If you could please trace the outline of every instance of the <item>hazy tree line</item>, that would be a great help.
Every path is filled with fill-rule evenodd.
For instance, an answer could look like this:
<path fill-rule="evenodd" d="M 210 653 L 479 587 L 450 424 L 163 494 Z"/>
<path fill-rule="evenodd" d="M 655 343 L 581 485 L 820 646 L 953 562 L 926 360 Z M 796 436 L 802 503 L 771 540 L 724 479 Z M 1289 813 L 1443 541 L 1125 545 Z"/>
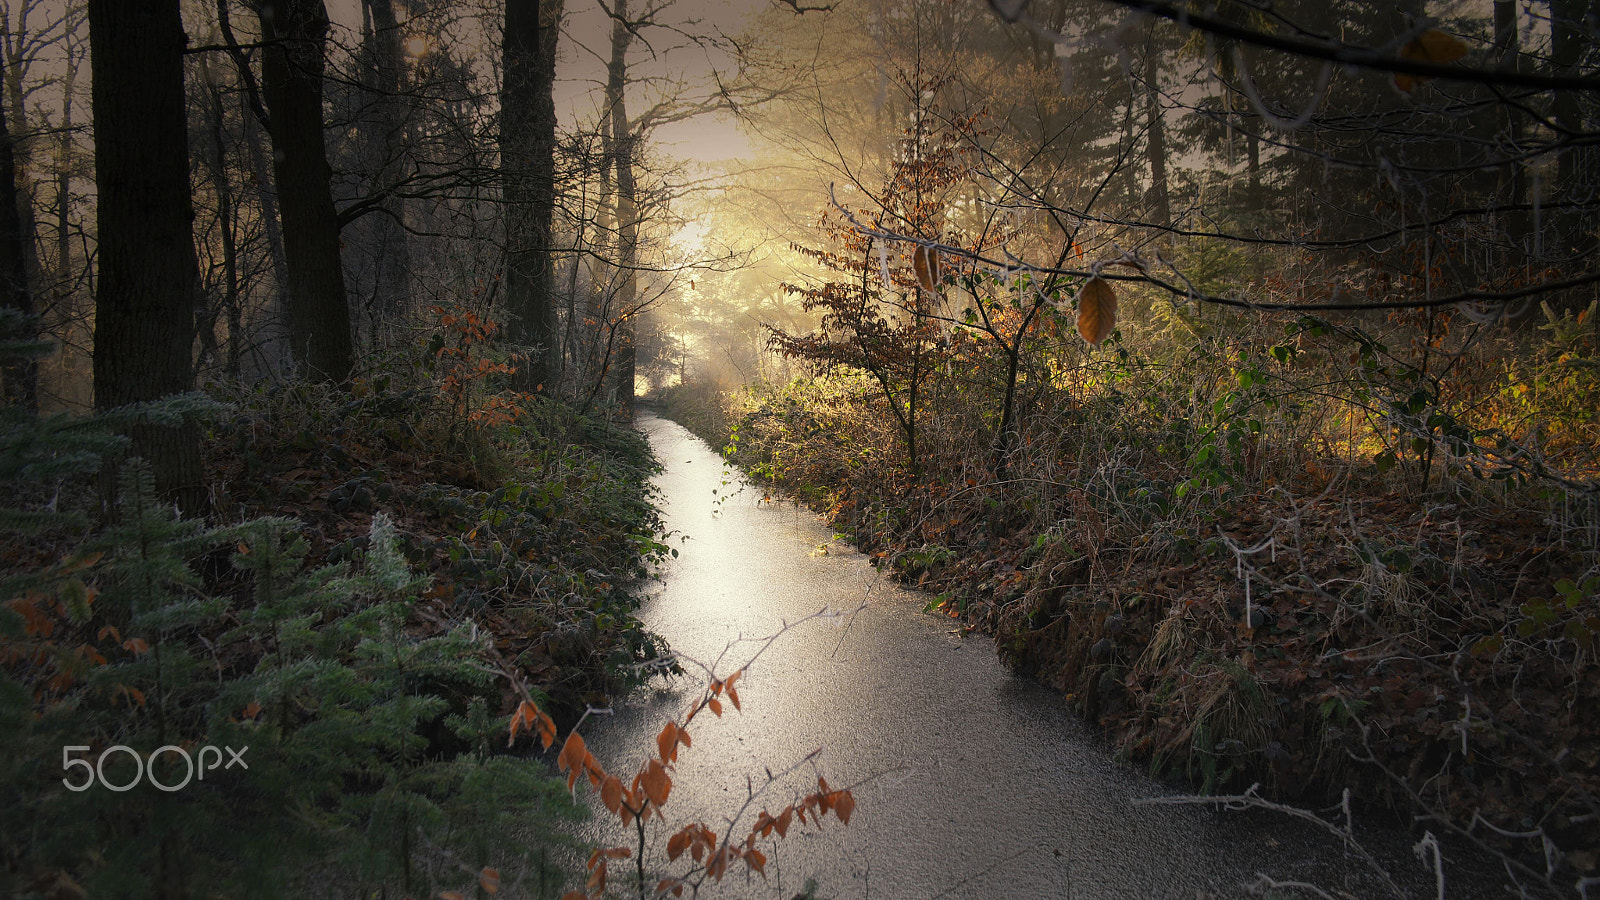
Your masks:
<path fill-rule="evenodd" d="M 308 379 L 346 385 L 422 352 L 417 333 L 447 309 L 468 308 L 501 322 L 521 388 L 590 407 L 632 401 L 634 319 L 662 294 L 660 254 L 642 225 L 666 216 L 675 190 L 646 147 L 653 128 L 732 102 L 729 93 L 707 99 L 679 82 L 659 88 L 634 70 L 640 57 L 659 52 L 670 3 L 600 5 L 614 23 L 608 46 L 576 48 L 563 44 L 561 0 L 471 4 L 362 0 L 358 29 L 337 26 L 322 0 L 110 2 L 14 0 L 5 6 L 5 131 L 0 146 L 0 264 L 7 271 L 5 304 L 23 313 L 27 331 L 55 342 L 53 355 L 6 370 L 7 398 L 23 405 L 106 409 L 193 389 L 212 379 Z M 591 52 L 604 60 L 606 75 L 590 120 L 558 124 L 554 96 L 557 55 Z M 134 451 L 156 459 L 161 487 L 201 503 L 193 430 L 174 435 L 152 425 Z"/>
<path fill-rule="evenodd" d="M 1583 0 L 1463 6 L 1347 2 L 1259 6 L 1238 0 L 1176 7 L 1140 0 L 998 0 L 991 6 L 918 0 L 772 5 L 732 38 L 660 0 L 600 2 L 610 41 L 582 48 L 561 34 L 565 0 L 456 3 L 362 0 L 358 28 L 333 27 L 323 0 L 178 0 L 96 3 L 12 0 L 6 4 L 0 162 L 0 261 L 6 300 L 59 348 L 51 359 L 7 368 L 6 394 L 23 404 L 111 407 L 189 389 L 208 379 L 308 378 L 342 384 L 415 348 L 414 333 L 440 307 L 472 306 L 504 322 L 523 388 L 590 406 L 631 400 L 639 366 L 658 379 L 685 375 L 695 353 L 747 373 L 761 367 L 767 325 L 807 327 L 770 266 L 710 280 L 697 294 L 668 243 L 693 178 L 665 163 L 651 141 L 659 127 L 715 111 L 740 117 L 761 140 L 762 155 L 718 187 L 706 217 L 724 232 L 765 233 L 779 248 L 766 261 L 786 265 L 785 245 L 816 247 L 829 184 L 843 208 L 870 211 L 885 234 L 938 246 L 970 276 L 992 250 L 1041 279 L 1030 320 L 1062 280 L 1121 259 L 1114 276 L 1154 285 L 1175 316 L 1202 316 L 1204 306 L 1463 308 L 1484 320 L 1519 317 L 1541 300 L 1580 310 L 1593 295 L 1596 199 L 1594 8 Z M 908 217 L 887 194 L 908 129 L 961 144 L 961 172 L 946 172 L 937 209 Z M 562 53 L 592 58 L 605 68 L 587 121 L 558 121 L 554 90 Z M 720 53 L 728 68 L 697 84 L 640 67 L 679 47 Z M 162 454 L 166 489 L 199 483 L 188 451 Z M 1022 363 L 1013 340 L 1003 390 L 1009 406 Z M 961 305 L 909 313 L 958 320 Z M 176 439 L 150 432 L 142 452 Z M 889 240 L 903 268 L 911 245 Z"/>

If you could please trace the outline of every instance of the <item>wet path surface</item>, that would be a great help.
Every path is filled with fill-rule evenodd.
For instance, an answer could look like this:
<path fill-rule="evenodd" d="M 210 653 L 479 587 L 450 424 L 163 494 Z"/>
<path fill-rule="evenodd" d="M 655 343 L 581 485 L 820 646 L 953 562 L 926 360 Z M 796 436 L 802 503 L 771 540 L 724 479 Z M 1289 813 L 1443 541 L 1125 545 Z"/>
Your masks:
<path fill-rule="evenodd" d="M 1109 750 L 1068 714 L 1059 695 L 1005 669 L 987 638 L 960 635 L 949 620 L 922 612 L 926 598 L 897 588 L 803 508 L 762 500 L 761 488 L 744 487 L 707 446 L 674 423 L 642 414 L 639 422 L 667 471 L 658 478 L 664 516 L 681 556 L 669 563 L 641 617 L 679 653 L 708 664 L 726 652 L 722 675 L 754 653 L 759 639 L 826 606 L 847 613 L 833 619 L 805 622 L 776 640 L 739 682 L 744 712 L 695 718 L 666 811 L 673 826 L 702 820 L 720 834 L 748 791 L 820 747 L 817 768 L 834 787 L 856 783 L 857 808 L 849 827 L 828 816 L 822 828 L 795 831 L 769 855 L 767 882 L 733 874 L 712 896 L 789 899 L 811 878 L 820 897 L 931 900 L 939 898 L 1182 898 L 1242 896 L 1259 871 L 1370 897 L 1382 895 L 1327 838 L 1312 838 L 1278 815 L 1216 812 L 1201 808 L 1134 806 L 1132 799 L 1168 795 L 1173 790 L 1112 761 Z M 617 772 L 634 772 L 667 718 L 682 715 L 704 681 L 682 678 L 639 691 L 611 715 L 584 725 L 596 756 Z M 632 843 L 613 821 L 598 817 L 588 827 L 587 839 Z M 764 799 L 775 810 L 816 776 L 809 769 Z"/>

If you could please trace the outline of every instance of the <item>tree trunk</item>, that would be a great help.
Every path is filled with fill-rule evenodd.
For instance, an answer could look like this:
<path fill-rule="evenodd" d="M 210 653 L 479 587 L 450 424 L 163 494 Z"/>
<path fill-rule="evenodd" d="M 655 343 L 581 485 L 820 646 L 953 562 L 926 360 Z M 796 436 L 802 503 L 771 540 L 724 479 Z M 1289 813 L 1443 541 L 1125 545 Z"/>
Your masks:
<path fill-rule="evenodd" d="M 617 401 L 626 411 L 634 405 L 636 365 L 635 335 L 639 220 L 636 173 L 634 167 L 634 137 L 626 110 L 626 56 L 634 34 L 626 25 L 628 10 L 627 0 L 616 0 L 605 100 L 609 118 L 610 155 L 614 161 L 618 239 L 617 260 L 619 279 L 612 314 L 618 321 L 618 340 L 616 373 Z"/>
<path fill-rule="evenodd" d="M 1171 212 L 1168 188 L 1167 155 L 1164 115 L 1159 93 L 1160 61 L 1155 33 L 1156 23 L 1152 20 L 1145 50 L 1144 73 L 1147 107 L 1147 156 L 1151 174 L 1150 205 L 1152 223 L 1163 227 L 1171 225 Z"/>
<path fill-rule="evenodd" d="M 324 45 L 329 22 L 322 0 L 261 0 L 259 7 L 264 38 L 270 43 L 262 52 L 262 96 L 270 116 L 274 174 L 278 192 L 288 276 L 289 328 L 292 354 L 311 378 L 340 382 L 348 378 L 353 363 L 349 305 L 340 256 L 340 224 L 331 195 L 331 177 L 323 131 L 323 97 Z"/>
<path fill-rule="evenodd" d="M 22 216 L 20 214 L 17 176 L 12 137 L 4 104 L 0 104 L 0 306 L 16 310 L 22 316 L 20 333 L 4 335 L 6 339 L 32 342 L 38 338 L 38 325 L 27 273 Z M 37 412 L 38 366 L 32 355 L 18 358 L 0 360 L 0 398 L 8 405 L 19 406 L 31 412 Z"/>
<path fill-rule="evenodd" d="M 404 79 L 402 36 L 392 0 L 363 0 L 371 21 L 371 30 L 367 37 L 370 64 L 368 88 L 373 92 L 374 119 L 365 152 L 379 190 L 404 177 L 407 169 L 406 98 L 401 96 Z M 391 196 L 382 203 L 383 212 L 369 217 L 377 256 L 373 270 L 374 332 L 381 323 L 403 317 L 410 309 L 409 274 L 409 243 L 405 225 L 405 199 Z"/>
<path fill-rule="evenodd" d="M 101 411 L 191 390 L 195 305 L 199 273 L 190 229 L 193 215 L 188 168 L 183 60 L 185 42 L 178 0 L 89 0 L 96 180 L 98 195 L 99 272 L 93 359 L 95 406 Z M 146 459 L 152 467 L 157 490 L 194 515 L 206 507 L 197 427 L 191 422 L 175 428 L 144 424 L 132 429 L 133 453 Z"/>
<path fill-rule="evenodd" d="M 1588 28 L 1593 0 L 1551 0 L 1551 56 L 1556 75 L 1579 75 L 1588 42 Z M 1569 144 L 1558 151 L 1555 193 L 1558 199 L 1592 204 L 1596 194 L 1595 152 L 1593 146 Z M 1557 252 L 1575 259 L 1593 251 L 1597 244 L 1595 214 L 1589 206 L 1581 206 L 1555 215 Z M 1555 124 L 1565 135 L 1577 135 L 1586 131 L 1584 98 L 1576 91 L 1556 91 L 1553 95 L 1552 111 Z M 1563 137 L 1571 143 L 1573 137 Z"/>
<path fill-rule="evenodd" d="M 518 372 L 522 384 L 529 389 L 554 391 L 552 380 L 559 375 L 559 351 L 552 250 L 555 197 L 555 142 L 556 114 L 553 96 L 556 50 L 563 0 L 507 0 L 502 55 L 503 80 L 501 97 L 500 148 L 506 212 L 506 306 L 509 320 L 507 334 L 512 343 L 532 349 Z"/>

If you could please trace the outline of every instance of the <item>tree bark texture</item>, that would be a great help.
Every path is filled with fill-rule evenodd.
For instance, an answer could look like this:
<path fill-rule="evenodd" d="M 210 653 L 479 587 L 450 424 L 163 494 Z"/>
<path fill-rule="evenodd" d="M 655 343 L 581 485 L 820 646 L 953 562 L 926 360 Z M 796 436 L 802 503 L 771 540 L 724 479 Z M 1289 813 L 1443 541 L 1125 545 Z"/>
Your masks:
<path fill-rule="evenodd" d="M 559 375 L 559 350 L 552 248 L 555 199 L 555 155 L 556 113 L 553 96 L 556 48 L 564 0 L 507 0 L 502 54 L 503 80 L 501 96 L 500 143 L 506 226 L 505 300 L 508 319 L 507 336 L 513 344 L 534 348 L 519 369 L 519 379 L 526 389 L 553 390 L 552 379 Z"/>
<path fill-rule="evenodd" d="M 406 139 L 408 98 L 403 96 L 405 67 L 401 31 L 393 0 L 363 0 L 371 28 L 365 39 L 369 67 L 367 86 L 372 95 L 370 121 L 365 122 L 364 154 L 375 190 L 386 190 L 406 175 L 409 162 Z M 382 202 L 382 212 L 365 217 L 367 231 L 376 257 L 372 266 L 371 283 L 372 330 L 377 333 L 384 323 L 402 318 L 410 308 L 409 275 L 409 243 L 405 225 L 405 199 L 392 196 Z"/>
<path fill-rule="evenodd" d="M 38 332 L 35 308 L 27 274 L 23 227 L 12 136 L 6 109 L 0 103 L 0 306 L 17 310 L 22 316 L 22 333 L 2 336 L 8 339 L 30 342 L 36 339 Z M 38 361 L 29 357 L 0 360 L 0 397 L 5 403 L 33 411 L 37 411 Z"/>
<path fill-rule="evenodd" d="M 626 109 L 627 54 L 635 33 L 627 27 L 628 0 L 616 0 L 605 100 L 609 118 L 609 154 L 614 164 L 616 193 L 618 282 L 611 315 L 617 319 L 616 400 L 623 409 L 631 411 L 635 398 L 636 355 L 635 336 L 639 221 L 636 172 L 634 167 L 635 139 Z"/>
<path fill-rule="evenodd" d="M 95 408 L 102 411 L 184 392 L 192 389 L 192 350 L 199 271 L 193 244 L 183 60 L 185 41 L 178 0 L 89 0 L 88 9 L 91 33 L 99 272 L 94 336 L 93 379 Z M 132 453 L 150 462 L 158 492 L 175 499 L 186 513 L 200 513 L 205 507 L 197 428 L 192 422 L 176 428 L 142 425 L 132 430 Z"/>
<path fill-rule="evenodd" d="M 259 5 L 263 34 L 269 45 L 262 50 L 262 96 L 271 119 L 270 131 L 287 270 L 289 326 L 292 355 L 311 378 L 343 382 L 352 369 L 352 343 L 349 302 L 345 287 L 340 248 L 340 224 L 331 194 L 331 175 L 323 129 L 323 97 L 324 47 L 329 24 L 323 0 L 261 0 Z"/>

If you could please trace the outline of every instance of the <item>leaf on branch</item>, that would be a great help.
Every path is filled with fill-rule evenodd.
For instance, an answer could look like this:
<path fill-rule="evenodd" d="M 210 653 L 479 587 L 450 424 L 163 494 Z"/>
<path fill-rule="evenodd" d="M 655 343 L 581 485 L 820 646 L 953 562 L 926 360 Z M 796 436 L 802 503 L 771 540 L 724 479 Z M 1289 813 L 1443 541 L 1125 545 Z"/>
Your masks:
<path fill-rule="evenodd" d="M 685 827 L 670 837 L 667 844 L 667 850 L 669 861 L 675 861 L 684 851 L 688 849 L 692 841 L 691 832 L 696 826 L 692 824 Z"/>
<path fill-rule="evenodd" d="M 1116 327 L 1117 298 L 1110 284 L 1096 275 L 1085 282 L 1078 295 L 1078 313 L 1076 325 L 1080 334 L 1088 343 L 1097 345 L 1106 339 Z"/>
<path fill-rule="evenodd" d="M 938 284 L 940 273 L 939 269 L 940 265 L 939 253 L 937 249 L 926 247 L 918 245 L 913 252 L 913 268 L 919 285 L 926 291 L 934 291 Z"/>
<path fill-rule="evenodd" d="M 848 825 L 855 806 L 853 795 L 848 789 L 836 792 L 833 804 L 833 811 L 843 824 Z"/>
<path fill-rule="evenodd" d="M 569 736 L 565 742 L 557 760 L 559 770 L 568 773 L 569 792 L 572 790 L 588 756 L 588 752 L 583 740 L 579 734 L 574 731 Z"/>
<path fill-rule="evenodd" d="M 1403 46 L 1400 52 L 1402 58 L 1418 62 L 1438 64 L 1447 64 L 1459 60 L 1468 53 L 1468 47 L 1460 40 L 1440 30 L 1429 29 Z M 1418 86 L 1430 80 L 1429 76 L 1411 75 L 1397 72 L 1394 76 L 1395 87 L 1409 94 Z"/>
<path fill-rule="evenodd" d="M 602 802 L 611 813 L 618 814 L 621 808 L 623 793 L 623 785 L 615 775 L 609 775 L 603 782 L 600 790 Z"/>
<path fill-rule="evenodd" d="M 722 709 L 720 701 L 714 697 L 708 700 L 707 705 L 716 716 L 720 717 L 722 713 Z"/>
<path fill-rule="evenodd" d="M 486 867 L 480 872 L 479 882 L 484 891 L 491 895 L 497 894 L 500 887 L 500 875 L 497 869 Z"/>
<path fill-rule="evenodd" d="M 766 858 L 759 850 L 752 846 L 746 849 L 744 856 L 748 866 L 764 877 L 764 866 Z"/>
<path fill-rule="evenodd" d="M 739 678 L 743 671 L 742 669 L 734 672 L 727 678 L 724 684 L 725 691 L 729 699 L 733 704 L 736 710 L 742 710 L 739 698 L 734 686 L 735 681 Z"/>
<path fill-rule="evenodd" d="M 672 782 L 661 762 L 657 760 L 650 760 L 647 764 L 645 772 L 641 775 L 641 784 L 649 800 L 657 806 L 664 805 L 670 793 Z"/>
<path fill-rule="evenodd" d="M 659 734 L 657 740 L 659 756 L 663 763 L 670 763 L 676 760 L 679 728 L 675 722 L 668 722 Z"/>

